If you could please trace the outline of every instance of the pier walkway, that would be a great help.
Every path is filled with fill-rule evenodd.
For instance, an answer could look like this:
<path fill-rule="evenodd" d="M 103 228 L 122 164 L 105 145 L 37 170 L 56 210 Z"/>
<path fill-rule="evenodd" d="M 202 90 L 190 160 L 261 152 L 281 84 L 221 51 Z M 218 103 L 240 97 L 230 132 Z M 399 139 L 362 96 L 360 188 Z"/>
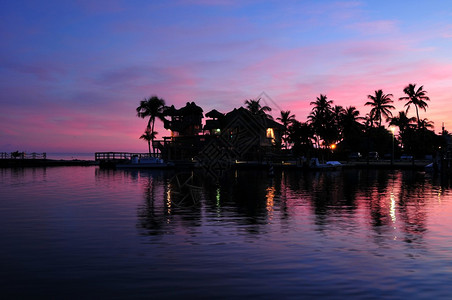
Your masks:
<path fill-rule="evenodd" d="M 119 163 L 123 163 L 132 159 L 132 157 L 138 157 L 139 159 L 143 158 L 154 157 L 160 158 L 160 154 L 158 153 L 142 153 L 122 152 L 95 152 L 95 162 L 99 164 L 102 167 L 113 167 L 117 164 Z"/>

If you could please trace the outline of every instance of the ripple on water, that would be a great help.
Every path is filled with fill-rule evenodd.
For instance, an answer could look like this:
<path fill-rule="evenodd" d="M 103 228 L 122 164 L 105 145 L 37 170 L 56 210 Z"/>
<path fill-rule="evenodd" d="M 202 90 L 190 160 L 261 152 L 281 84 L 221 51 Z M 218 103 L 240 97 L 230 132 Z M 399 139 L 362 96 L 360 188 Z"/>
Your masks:
<path fill-rule="evenodd" d="M 0 169 L 0 254 L 3 273 L 0 286 L 7 296 L 14 298 L 37 296 L 67 297 L 70 290 L 73 299 L 88 295 L 103 297 L 208 298 L 298 298 L 302 296 L 334 299 L 353 298 L 365 299 L 448 298 L 452 276 L 451 195 L 449 187 L 423 173 L 377 170 L 347 170 L 331 173 L 310 173 L 292 172 L 276 173 L 272 180 L 257 171 L 238 171 L 237 175 L 217 185 L 205 185 L 200 204 L 190 208 L 176 207 L 171 204 L 172 188 L 168 183 L 173 171 L 130 171 L 102 170 L 95 167 L 66 167 L 62 168 Z"/>

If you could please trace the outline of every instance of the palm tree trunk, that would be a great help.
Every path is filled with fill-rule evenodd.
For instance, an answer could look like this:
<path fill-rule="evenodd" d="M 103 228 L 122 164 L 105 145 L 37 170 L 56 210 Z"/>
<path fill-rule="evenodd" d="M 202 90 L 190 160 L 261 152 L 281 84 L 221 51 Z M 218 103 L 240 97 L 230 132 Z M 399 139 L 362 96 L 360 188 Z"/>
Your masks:
<path fill-rule="evenodd" d="M 417 117 L 418 124 L 418 128 L 420 128 L 420 119 L 417 105 L 415 105 Z"/>
<path fill-rule="evenodd" d="M 151 140 L 153 145 L 154 136 L 154 132 L 155 118 L 153 118 L 152 125 L 151 133 L 153 137 Z M 149 154 L 151 155 L 150 145 L 149 148 Z"/>
<path fill-rule="evenodd" d="M 147 125 L 147 128 L 150 128 L 151 127 L 152 117 L 150 117 Z"/>

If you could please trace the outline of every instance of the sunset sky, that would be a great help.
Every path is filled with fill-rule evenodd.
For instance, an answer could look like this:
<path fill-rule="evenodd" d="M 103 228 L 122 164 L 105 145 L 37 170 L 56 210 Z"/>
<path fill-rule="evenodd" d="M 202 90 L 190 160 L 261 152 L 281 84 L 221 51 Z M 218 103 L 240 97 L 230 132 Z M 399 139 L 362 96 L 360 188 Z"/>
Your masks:
<path fill-rule="evenodd" d="M 147 152 L 147 144 L 138 138 L 144 131 L 147 122 L 136 117 L 135 109 L 143 98 L 156 95 L 178 108 L 193 100 L 207 112 L 214 108 L 223 112 L 242 106 L 244 101 L 265 93 L 264 103 L 272 107 L 274 117 L 279 115 L 279 108 L 293 112 L 299 121 L 305 121 L 311 109 L 309 103 L 322 93 L 339 105 L 357 107 L 363 116 L 371 109 L 364 106 L 368 95 L 379 89 L 394 95 L 395 114 L 403 109 L 402 90 L 409 83 L 423 85 L 431 99 L 427 112 L 421 111 L 421 117 L 435 122 L 435 132 L 440 132 L 442 122 L 452 132 L 452 1 L 240 1 L 225 0 L 135 1 L 75 1 L 43 1 L 0 0 L 0 151 L 54 152 L 134 151 Z M 158 122 L 159 137 L 169 134 Z M 416 115 L 413 108 L 408 114 Z"/>

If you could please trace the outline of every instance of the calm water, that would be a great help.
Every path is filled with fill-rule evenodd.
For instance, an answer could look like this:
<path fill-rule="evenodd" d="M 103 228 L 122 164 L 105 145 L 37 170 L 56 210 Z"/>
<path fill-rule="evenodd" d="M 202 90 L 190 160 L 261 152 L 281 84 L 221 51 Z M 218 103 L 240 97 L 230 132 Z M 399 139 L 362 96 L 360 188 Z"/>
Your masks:
<path fill-rule="evenodd" d="M 57 153 L 46 153 L 47 155 L 47 159 L 62 160 L 94 160 L 95 158 L 95 154 L 93 153 L 72 153 L 61 152 Z"/>
<path fill-rule="evenodd" d="M 206 185 L 201 196 L 201 204 L 193 207 L 175 207 L 170 200 L 175 194 L 168 183 L 174 173 L 167 171 L 127 171 L 101 170 L 96 167 L 63 167 L 59 168 L 0 169 L 0 256 L 2 296 L 8 298 L 145 298 L 149 299 L 190 298 L 205 299 L 232 298 L 299 299 L 303 297 L 353 298 L 428 299 L 449 298 L 452 294 L 452 196 L 449 183 L 419 172 L 361 171 L 352 170 L 323 173 L 283 172 L 270 179 L 265 174 L 254 171 L 241 171 L 233 174 L 219 185 Z"/>

